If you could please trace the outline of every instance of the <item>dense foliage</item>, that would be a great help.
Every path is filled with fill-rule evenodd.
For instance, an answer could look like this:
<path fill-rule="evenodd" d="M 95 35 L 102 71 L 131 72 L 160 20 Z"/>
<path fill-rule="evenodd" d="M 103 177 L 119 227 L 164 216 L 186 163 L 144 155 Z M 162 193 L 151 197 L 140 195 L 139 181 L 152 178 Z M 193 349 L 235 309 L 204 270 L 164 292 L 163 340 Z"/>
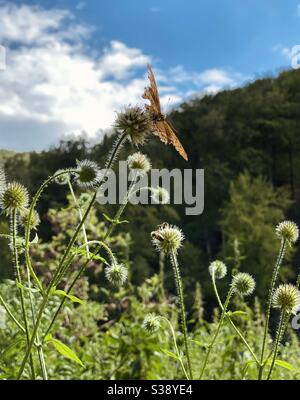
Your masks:
<path fill-rule="evenodd" d="M 143 379 L 175 378 L 196 377 L 215 379 L 256 379 L 260 367 L 269 368 L 273 379 L 297 378 L 300 369 L 298 359 L 299 349 L 297 335 L 287 322 L 300 297 L 296 286 L 283 286 L 278 288 L 276 307 L 281 310 L 279 326 L 276 312 L 271 314 L 270 325 L 273 342 L 267 330 L 279 270 L 279 281 L 300 284 L 297 268 L 299 253 L 292 245 L 296 240 L 284 237 L 284 229 L 296 237 L 299 232 L 289 221 L 275 231 L 275 226 L 285 219 L 299 221 L 300 114 L 300 71 L 282 72 L 277 78 L 261 79 L 244 87 L 191 101 L 182 105 L 170 115 L 190 158 L 187 165 L 174 151 L 153 138 L 142 148 L 156 168 L 205 168 L 205 205 L 203 215 L 185 216 L 184 205 L 127 205 L 122 220 L 112 218 L 119 206 L 94 204 L 95 186 L 79 189 L 77 201 L 72 188 L 73 171 L 69 177 L 70 194 L 66 196 L 66 188 L 63 184 L 44 191 L 36 206 L 42 221 L 37 236 L 30 238 L 29 222 L 18 231 L 16 210 L 5 208 L 4 193 L 11 189 L 22 192 L 22 188 L 5 183 L 1 201 L 6 215 L 0 216 L 0 295 L 7 300 L 7 307 L 21 320 L 20 310 L 37 308 L 43 310 L 36 326 L 36 317 L 32 310 L 32 328 L 39 327 L 32 337 L 32 346 L 37 348 L 41 370 L 37 372 L 45 378 L 39 345 L 34 336 L 39 330 L 45 333 L 42 342 L 49 377 L 92 379 L 130 378 Z M 61 142 L 59 146 L 43 152 L 25 154 L 1 151 L 1 163 L 10 182 L 15 179 L 25 185 L 32 196 L 44 181 L 58 170 L 74 167 L 76 160 L 88 159 L 103 167 L 110 156 L 116 134 L 112 132 L 96 145 L 89 145 L 83 140 Z M 2 378 L 16 378 L 21 364 L 21 377 L 30 378 L 30 369 L 26 364 L 31 355 L 29 338 L 24 339 L 24 328 L 6 317 L 2 307 L 0 311 L 0 370 Z M 107 261 L 102 254 L 94 254 L 85 248 L 86 236 L 102 241 L 117 254 L 118 263 L 112 262 L 114 268 L 122 268 L 119 276 L 109 275 Z M 150 233 L 164 220 L 182 227 L 186 239 L 181 249 L 181 231 L 172 231 L 172 225 L 161 225 L 156 232 L 158 248 L 162 252 L 159 256 L 150 244 Z M 223 305 L 218 297 L 212 261 L 218 258 L 225 262 L 229 273 L 224 273 L 218 285 Z M 177 235 L 179 249 L 163 250 L 164 234 Z M 12 253 L 16 265 L 19 258 L 33 278 L 34 289 L 21 264 L 21 277 L 12 268 Z M 265 345 L 271 352 L 264 364 L 255 357 Z M 89 260 L 88 266 L 74 287 L 69 285 L 85 264 L 85 259 Z M 120 159 L 127 158 L 133 147 L 127 143 L 119 154 Z M 113 288 L 114 279 L 125 280 L 128 271 L 128 283 L 123 287 Z M 34 274 L 28 266 L 28 256 L 34 260 Z M 77 226 L 85 212 L 83 232 Z M 57 277 L 58 287 L 53 283 L 58 265 L 61 269 Z M 255 295 L 249 300 L 243 296 L 253 292 L 255 284 Z M 65 298 L 57 318 L 55 312 L 62 302 L 61 297 Z M 288 304 L 282 303 L 282 294 L 287 294 Z M 37 353 L 30 365 L 38 363 Z M 269 298 L 267 293 L 274 270 Z M 24 279 L 29 281 L 24 286 L 19 283 Z M 187 322 L 185 318 L 184 302 L 187 308 Z M 16 294 L 21 291 L 21 303 Z M 49 287 L 49 293 L 42 288 Z M 28 207 L 26 197 L 23 202 Z"/>

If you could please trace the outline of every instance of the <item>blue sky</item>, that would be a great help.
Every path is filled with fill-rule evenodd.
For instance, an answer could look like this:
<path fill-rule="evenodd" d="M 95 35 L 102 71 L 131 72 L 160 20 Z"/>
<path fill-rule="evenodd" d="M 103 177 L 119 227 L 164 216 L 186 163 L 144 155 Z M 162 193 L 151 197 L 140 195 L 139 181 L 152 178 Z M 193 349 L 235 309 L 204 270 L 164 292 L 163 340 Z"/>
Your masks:
<path fill-rule="evenodd" d="M 93 140 L 111 125 L 116 111 L 127 103 L 138 103 L 145 83 L 145 64 L 150 61 L 157 75 L 163 105 L 168 109 L 193 96 L 238 86 L 259 76 L 276 73 L 283 68 L 289 68 L 291 63 L 291 48 L 300 43 L 300 0 L 141 0 L 77 0 L 45 0 L 41 1 L 0 1 L 0 44 L 5 48 L 7 68 L 0 70 L 0 148 L 11 148 L 19 150 L 39 150 L 57 142 L 63 135 L 84 133 Z"/>

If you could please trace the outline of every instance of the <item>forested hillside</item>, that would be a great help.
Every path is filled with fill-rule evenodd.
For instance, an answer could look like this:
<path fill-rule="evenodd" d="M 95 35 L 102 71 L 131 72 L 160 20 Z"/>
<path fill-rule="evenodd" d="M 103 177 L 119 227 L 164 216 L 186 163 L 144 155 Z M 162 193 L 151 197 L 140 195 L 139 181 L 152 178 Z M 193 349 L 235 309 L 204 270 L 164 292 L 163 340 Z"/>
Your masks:
<path fill-rule="evenodd" d="M 165 146 L 154 136 L 140 149 L 151 158 L 154 168 L 205 168 L 205 205 L 203 214 L 196 217 L 185 215 L 183 206 L 129 206 L 124 217 L 131 221 L 126 227 L 132 236 L 131 261 L 134 280 L 139 283 L 158 269 L 157 256 L 149 244 L 149 234 L 157 224 L 165 220 L 181 226 L 188 240 L 180 256 L 182 274 L 190 296 L 188 300 L 192 304 L 194 291 L 197 281 L 202 285 L 205 300 L 208 304 L 212 295 L 207 273 L 207 266 L 210 260 L 220 256 L 230 265 L 235 258 L 241 261 L 241 269 L 254 274 L 257 279 L 257 295 L 263 295 L 276 255 L 274 251 L 274 225 L 286 216 L 300 222 L 300 70 L 281 73 L 277 78 L 260 79 L 242 88 L 226 91 L 182 104 L 170 117 L 189 156 L 188 164 L 169 146 Z M 57 147 L 40 153 L 16 154 L 1 152 L 0 164 L 4 163 L 7 175 L 24 183 L 32 194 L 45 178 L 58 169 L 74 165 L 74 161 L 88 156 L 103 166 L 114 137 L 104 137 L 103 142 L 91 147 L 83 141 L 73 142 L 63 142 Z M 54 191 L 48 191 L 39 211 L 45 220 L 48 208 L 64 204 L 64 187 L 59 187 Z M 9 261 L 1 243 L 1 277 L 10 276 Z M 39 234 L 44 241 L 48 240 L 53 233 L 49 224 L 43 224 Z M 173 284 L 166 270 L 166 286 L 173 290 Z M 122 151 L 127 154 L 131 151 L 129 143 Z M 1 229 L 5 229 L 5 222 L 0 222 Z"/>

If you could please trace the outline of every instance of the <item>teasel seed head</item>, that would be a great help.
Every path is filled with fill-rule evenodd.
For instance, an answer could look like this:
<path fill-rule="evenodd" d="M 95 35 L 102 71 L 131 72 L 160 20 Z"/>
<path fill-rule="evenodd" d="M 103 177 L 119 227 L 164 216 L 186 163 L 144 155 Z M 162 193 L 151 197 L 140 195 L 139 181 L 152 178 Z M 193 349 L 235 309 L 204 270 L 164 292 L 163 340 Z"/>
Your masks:
<path fill-rule="evenodd" d="M 79 161 L 77 164 L 77 171 L 76 176 L 75 178 L 78 185 L 83 188 L 95 188 L 99 182 L 101 172 L 96 162 L 92 161 L 86 159 L 86 160 Z"/>
<path fill-rule="evenodd" d="M 26 229 L 29 219 L 30 210 L 26 208 L 27 209 L 24 209 L 20 212 L 19 219 L 20 224 Z M 40 222 L 40 218 L 38 212 L 35 210 L 33 210 L 30 220 L 30 229 L 36 230 Z"/>
<path fill-rule="evenodd" d="M 155 203 L 158 204 L 168 204 L 170 200 L 170 195 L 168 191 L 165 188 L 158 186 L 155 188 L 151 188 L 151 196 Z"/>
<path fill-rule="evenodd" d="M 255 288 L 255 281 L 253 277 L 249 274 L 247 273 L 240 272 L 235 275 L 234 276 L 231 284 L 234 292 L 239 294 L 243 296 L 247 296 L 252 294 Z"/>
<path fill-rule="evenodd" d="M 64 185 L 68 184 L 68 182 L 70 178 L 70 174 L 68 170 L 60 169 L 61 170 L 57 170 L 54 175 L 55 177 L 55 182 L 60 185 Z"/>
<path fill-rule="evenodd" d="M 5 187 L 2 193 L 0 193 L 0 207 L 8 214 L 12 213 L 12 212 L 16 211 L 20 212 L 21 211 L 28 206 L 29 198 L 27 189 L 23 185 L 19 183 L 14 181 L 15 182 L 8 183 Z"/>
<path fill-rule="evenodd" d="M 117 263 L 106 267 L 105 270 L 105 275 L 108 281 L 115 286 L 122 286 L 126 281 L 128 277 L 128 272 L 126 267 L 122 264 L 117 264 Z"/>
<path fill-rule="evenodd" d="M 211 276 L 212 276 L 214 272 L 214 275 L 216 279 L 221 279 L 225 277 L 227 273 L 227 267 L 223 262 L 219 260 L 216 260 L 209 264 L 209 272 Z"/>
<path fill-rule="evenodd" d="M 128 157 L 127 160 L 128 165 L 129 169 L 135 172 L 140 176 L 145 174 L 149 172 L 151 168 L 151 163 L 148 157 L 140 152 L 136 152 Z"/>
<path fill-rule="evenodd" d="M 150 313 L 146 315 L 143 322 L 143 327 L 148 333 L 152 334 L 159 330 L 160 326 L 160 316 L 157 315 L 153 313 Z"/>
<path fill-rule="evenodd" d="M 117 117 L 114 124 L 115 128 L 128 135 L 131 141 L 135 145 L 143 145 L 145 141 L 147 135 L 151 130 L 151 121 L 148 113 L 141 108 L 137 106 L 128 106 L 121 112 L 117 112 Z"/>
<path fill-rule="evenodd" d="M 300 305 L 300 293 L 296 286 L 289 284 L 281 284 L 274 292 L 272 302 L 273 308 L 278 308 L 282 311 L 295 314 L 298 310 Z"/>
<path fill-rule="evenodd" d="M 276 228 L 276 235 L 282 239 L 287 241 L 289 245 L 291 245 L 297 241 L 299 236 L 299 229 L 296 223 L 292 221 L 284 221 L 280 223 L 279 223 Z"/>
<path fill-rule="evenodd" d="M 162 252 L 168 255 L 170 255 L 173 251 L 176 255 L 178 251 L 182 246 L 182 243 L 184 239 L 184 236 L 181 230 L 176 226 L 169 225 L 168 223 L 164 223 L 160 225 L 156 231 L 151 232 L 152 242 L 158 251 Z"/>

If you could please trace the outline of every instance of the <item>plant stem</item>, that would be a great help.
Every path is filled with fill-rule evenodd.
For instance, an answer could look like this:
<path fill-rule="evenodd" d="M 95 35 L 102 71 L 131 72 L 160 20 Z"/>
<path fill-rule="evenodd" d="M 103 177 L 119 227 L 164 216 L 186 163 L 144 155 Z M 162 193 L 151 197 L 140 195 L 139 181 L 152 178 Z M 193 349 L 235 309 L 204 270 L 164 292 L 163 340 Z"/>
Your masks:
<path fill-rule="evenodd" d="M 162 302 L 165 300 L 164 280 L 164 270 L 165 258 L 165 254 L 162 252 L 160 252 L 159 257 L 159 273 L 160 291 L 160 298 Z"/>
<path fill-rule="evenodd" d="M 60 304 L 53 317 L 43 337 L 43 342 L 49 333 L 53 326 L 55 321 L 57 318 L 67 298 L 68 297 L 63 297 Z M 83 265 L 80 269 L 66 292 L 68 294 L 69 294 L 85 269 L 87 264 L 83 264 Z M 109 254 L 113 263 L 117 263 L 116 262 L 115 258 L 110 248 L 104 242 L 98 241 L 91 241 L 88 243 L 93 243 L 95 242 L 102 247 L 104 247 Z M 87 261 L 90 261 L 94 258 L 91 258 Z"/>
<path fill-rule="evenodd" d="M 0 302 L 6 311 L 11 320 L 14 322 L 23 333 L 26 333 L 25 329 L 21 324 L 16 318 L 11 311 L 9 307 L 5 301 L 0 294 Z"/>
<path fill-rule="evenodd" d="M 136 181 L 136 179 L 133 179 L 131 184 L 126 197 L 123 204 L 119 208 L 114 217 L 113 222 L 111 222 L 110 226 L 103 239 L 103 241 L 98 241 L 94 240 L 86 243 L 98 243 L 98 248 L 94 256 L 96 256 L 100 251 L 103 246 L 110 255 L 113 262 L 117 262 L 116 261 L 113 254 L 110 249 L 105 243 L 105 242 L 111 234 L 118 220 L 121 216 L 124 211 L 126 206 L 128 202 Z M 68 289 L 67 289 L 66 293 L 69 294 L 75 285 L 78 280 L 81 276 L 89 263 L 93 260 L 93 255 L 90 259 L 89 257 L 86 262 L 82 266 L 79 270 Z M 45 334 L 44 339 L 50 331 L 64 304 L 66 300 L 66 297 L 64 297 L 55 313 Z M 63 275 L 65 270 L 60 274 Z M 68 264 L 66 268 L 68 268 Z"/>
<path fill-rule="evenodd" d="M 183 291 L 182 284 L 178 262 L 176 253 L 173 250 L 170 255 L 175 277 L 175 281 L 178 295 L 181 315 L 181 322 L 184 339 L 185 350 L 186 354 L 189 373 L 190 379 L 193 379 L 193 374 L 191 365 L 191 361 L 189 351 L 187 333 L 186 313 L 185 309 Z"/>
<path fill-rule="evenodd" d="M 205 359 L 199 379 L 200 380 L 202 379 L 208 360 L 212 349 L 218 336 L 221 327 L 225 317 L 227 310 L 233 291 L 232 287 L 231 287 L 228 292 L 224 305 L 222 308 L 222 311 L 220 319 L 218 324 L 217 329 L 210 344 L 209 344 Z M 214 272 L 213 270 L 213 274 L 214 276 Z"/>
<path fill-rule="evenodd" d="M 252 349 L 248 343 L 246 339 L 240 331 L 236 326 L 228 314 L 226 312 L 225 316 L 228 321 L 232 327 L 238 335 L 252 356 L 257 365 L 260 366 L 260 363 L 257 357 Z M 213 277 L 212 281 L 213 283 L 213 288 L 218 302 L 221 309 L 222 311 L 223 309 L 223 305 L 220 298 L 217 288 L 214 275 L 211 277 Z"/>
<path fill-rule="evenodd" d="M 14 262 L 15 267 L 16 271 L 16 281 L 19 292 L 20 299 L 24 325 L 27 344 L 29 347 L 30 337 L 27 315 L 25 303 L 24 292 L 21 276 L 19 264 L 18 252 L 17 245 L 17 217 L 15 209 L 12 214 L 12 243 Z M 31 374 L 32 379 L 35 380 L 35 372 L 33 358 L 31 351 L 29 354 L 30 358 L 30 362 Z"/>
<path fill-rule="evenodd" d="M 284 324 L 286 311 L 284 311 L 281 313 L 280 320 L 276 336 L 273 357 L 271 365 L 267 378 L 267 380 L 270 380 L 275 363 L 278 351 L 278 347 L 281 340 L 282 329 Z"/>
<path fill-rule="evenodd" d="M 71 182 L 69 178 L 68 180 L 68 184 L 70 191 L 72 197 L 76 208 L 77 208 L 80 220 L 81 222 L 83 218 L 83 216 L 82 211 L 80 206 L 79 205 L 73 189 L 72 183 Z M 85 244 L 86 242 L 86 249 L 87 255 L 89 258 L 89 248 L 87 236 L 85 225 L 84 223 L 82 226 L 82 231 L 84 242 Z"/>
<path fill-rule="evenodd" d="M 44 357 L 42 345 L 40 343 L 38 332 L 36 336 L 37 349 L 39 360 L 40 365 L 43 378 L 43 380 L 48 380 L 48 376 Z M 26 264 L 27 276 L 27 281 L 28 285 L 29 293 L 30 304 L 32 317 L 33 325 L 35 324 L 36 316 L 35 311 L 35 307 L 33 295 L 31 291 L 31 289 L 30 272 L 28 267 Z"/>
<path fill-rule="evenodd" d="M 43 313 L 48 301 L 48 299 L 55 282 L 61 271 L 72 247 L 77 238 L 82 227 L 87 217 L 95 202 L 96 198 L 97 192 L 95 192 L 88 207 L 87 208 L 69 243 L 59 264 L 58 268 L 48 286 L 39 310 L 36 321 L 31 338 L 26 351 L 19 371 L 18 378 L 22 376 L 24 369 L 32 348 L 34 344 Z M 127 134 L 124 133 L 119 139 L 116 145 L 113 150 L 104 175 L 102 181 L 106 178 L 108 170 L 111 166 L 118 151 L 124 141 L 127 137 Z M 28 223 L 26 229 L 26 242 L 25 246 L 28 253 L 28 258 L 30 263 L 29 249 L 30 223 Z M 40 188 L 36 195 L 34 200 L 31 205 L 29 216 L 29 220 L 30 222 L 34 206 L 43 189 Z M 30 271 L 33 270 L 31 265 Z M 42 187 L 45 186 L 46 182 Z M 48 181 L 51 179 L 50 177 Z"/>
<path fill-rule="evenodd" d="M 39 290 L 42 295 L 44 295 L 44 290 L 40 282 L 33 269 L 31 261 L 29 252 L 30 246 L 30 240 L 31 226 L 30 222 L 32 218 L 33 212 L 36 206 L 38 200 L 42 193 L 49 184 L 59 176 L 64 174 L 67 172 L 61 172 L 50 177 L 40 186 L 35 195 L 30 206 L 27 223 L 25 229 L 25 256 L 27 268 L 29 269 L 31 275 Z M 71 172 L 76 173 L 76 170 L 68 171 Z"/>
<path fill-rule="evenodd" d="M 258 380 L 262 380 L 264 366 L 263 362 L 267 336 L 268 332 L 269 324 L 271 309 L 272 298 L 274 290 L 275 285 L 277 280 L 279 270 L 282 263 L 283 259 L 286 249 L 286 241 L 284 238 L 281 242 L 281 244 L 278 256 L 273 270 L 270 287 L 269 289 L 267 305 L 266 314 L 266 319 L 265 323 L 263 341 L 261 353 L 260 364 L 261 364 L 259 368 L 258 375 Z"/>
<path fill-rule="evenodd" d="M 172 334 L 175 350 L 177 355 L 182 369 L 184 373 L 187 380 L 189 380 L 189 377 L 182 361 L 182 360 L 178 347 L 176 339 L 176 337 L 174 329 L 171 323 L 167 318 L 163 317 L 161 317 L 163 320 L 167 322 L 170 328 Z"/>

